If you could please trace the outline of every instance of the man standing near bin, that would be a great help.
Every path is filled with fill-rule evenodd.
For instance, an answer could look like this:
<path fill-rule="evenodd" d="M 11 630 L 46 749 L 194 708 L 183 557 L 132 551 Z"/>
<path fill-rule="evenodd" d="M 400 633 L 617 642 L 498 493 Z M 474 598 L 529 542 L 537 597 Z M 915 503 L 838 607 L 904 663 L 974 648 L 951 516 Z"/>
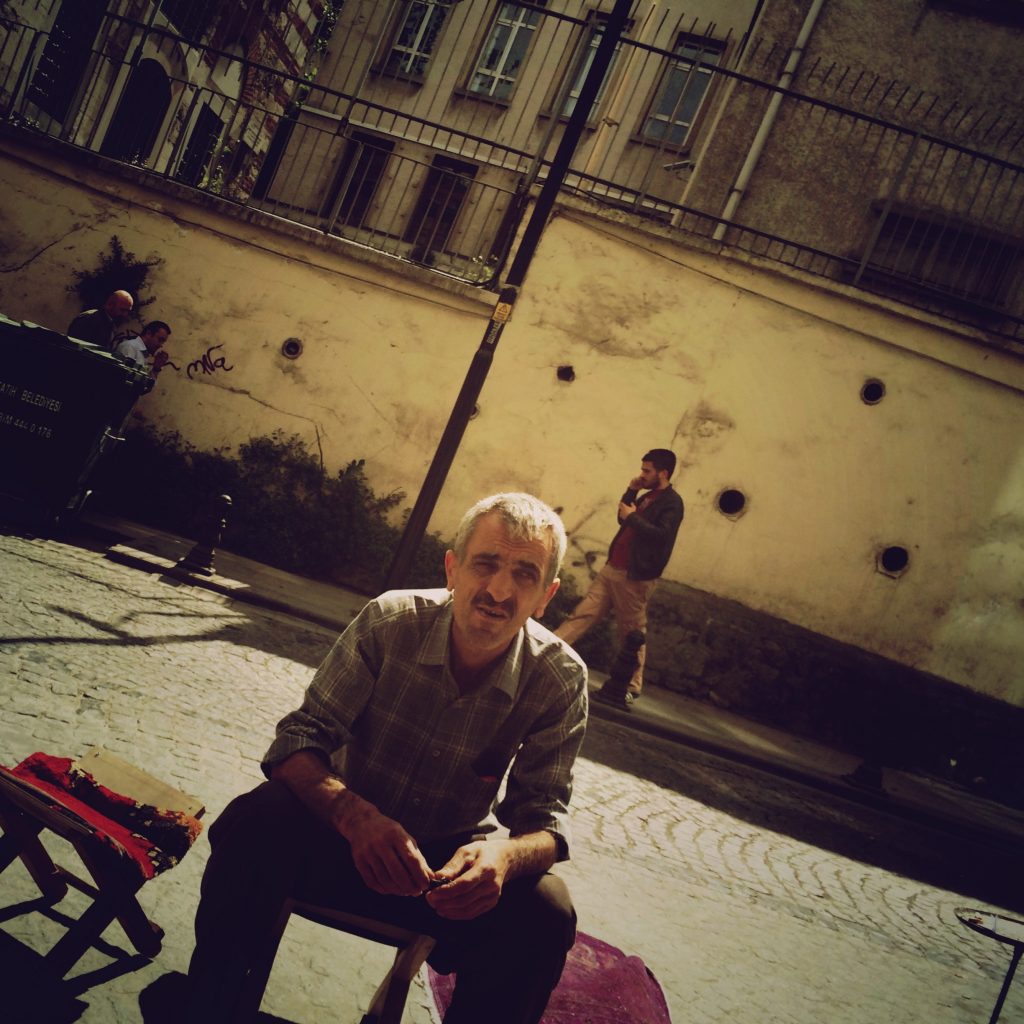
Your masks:
<path fill-rule="evenodd" d="M 130 293 L 123 290 L 118 290 L 111 293 L 100 308 L 84 311 L 76 316 L 69 325 L 66 333 L 70 337 L 90 342 L 109 350 L 112 346 L 116 329 L 127 320 L 133 309 L 134 301 Z"/>
<path fill-rule="evenodd" d="M 619 529 L 611 543 L 607 562 L 594 579 L 586 595 L 556 631 L 556 635 L 572 645 L 593 625 L 613 610 L 620 646 L 630 632 L 636 630 L 646 634 L 647 604 L 670 557 L 684 513 L 683 500 L 669 482 L 677 464 L 673 451 L 658 448 L 650 450 L 642 458 L 640 474 L 631 480 L 618 505 L 617 514 Z M 623 707 L 628 711 L 641 692 L 646 643 L 637 650 L 637 663 L 623 699 Z M 602 700 L 615 699 L 602 694 Z M 640 490 L 647 492 L 638 498 Z"/>
<path fill-rule="evenodd" d="M 168 354 L 161 350 L 172 332 L 168 324 L 162 321 L 156 320 L 145 325 L 139 335 L 132 335 L 119 342 L 114 348 L 115 354 L 120 355 L 143 371 L 148 370 L 154 378 L 169 360 Z M 148 363 L 151 357 L 152 363 Z"/>
<path fill-rule="evenodd" d="M 230 1021 L 248 970 L 258 960 L 285 899 L 290 897 L 382 920 L 438 938 L 431 964 L 458 977 L 444 1024 L 537 1024 L 575 938 L 575 915 L 566 885 L 548 869 L 568 856 L 567 813 L 573 766 L 586 727 L 586 668 L 570 648 L 536 621 L 560 585 L 556 575 L 566 547 L 564 527 L 555 512 L 531 495 L 512 493 L 484 498 L 465 514 L 445 560 L 447 590 L 393 591 L 370 602 L 344 632 L 310 683 L 301 707 L 282 719 L 262 765 L 270 781 L 231 802 L 209 831 L 212 853 L 203 879 L 185 1020 Z M 486 838 L 498 819 L 510 831 L 507 838 Z"/>

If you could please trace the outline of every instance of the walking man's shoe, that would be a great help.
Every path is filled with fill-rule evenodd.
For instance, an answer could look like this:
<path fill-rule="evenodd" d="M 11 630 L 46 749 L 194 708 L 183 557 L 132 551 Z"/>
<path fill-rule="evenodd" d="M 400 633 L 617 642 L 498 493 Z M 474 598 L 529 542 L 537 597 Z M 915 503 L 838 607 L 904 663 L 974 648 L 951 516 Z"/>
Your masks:
<path fill-rule="evenodd" d="M 636 696 L 628 691 L 624 692 L 615 686 L 609 686 L 610 680 L 594 695 L 595 699 L 625 711 L 631 711 Z"/>

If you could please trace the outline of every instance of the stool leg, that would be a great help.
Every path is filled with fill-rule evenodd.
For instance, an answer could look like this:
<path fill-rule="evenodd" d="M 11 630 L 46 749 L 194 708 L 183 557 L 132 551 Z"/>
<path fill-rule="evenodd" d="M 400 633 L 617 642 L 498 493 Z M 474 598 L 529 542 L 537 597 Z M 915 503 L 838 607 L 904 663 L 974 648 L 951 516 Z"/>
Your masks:
<path fill-rule="evenodd" d="M 247 1024 L 256 1019 L 281 940 L 292 911 L 293 901 L 289 899 L 283 905 L 273 929 L 267 937 L 266 942 L 248 973 L 238 1000 L 235 1020 L 240 1024 Z"/>
<path fill-rule="evenodd" d="M 60 872 L 38 838 L 44 827 L 42 823 L 33 820 L 20 811 L 5 805 L 0 806 L 0 823 L 5 833 L 0 842 L 0 872 L 6 869 L 15 859 L 20 858 L 31 876 L 45 897 L 53 902 L 57 902 L 67 894 L 67 886 Z"/>
<path fill-rule="evenodd" d="M 379 986 L 363 1019 L 364 1024 L 400 1024 L 406 1001 L 410 983 L 435 945 L 435 940 L 428 936 L 419 936 L 415 941 L 397 951 L 392 967 Z"/>
<path fill-rule="evenodd" d="M 86 844 L 76 844 L 76 850 L 95 881 L 97 888 L 137 950 L 144 956 L 155 957 L 161 950 L 164 932 L 158 925 L 148 919 L 138 901 L 136 895 L 146 880 L 130 869 L 130 874 L 120 865 L 108 866 L 106 860 L 98 858 Z"/>
<path fill-rule="evenodd" d="M 998 1019 L 1015 972 L 1024 950 L 1024 945 L 1018 944 L 1014 946 L 1014 951 L 998 997 L 989 1024 L 996 1024 Z"/>

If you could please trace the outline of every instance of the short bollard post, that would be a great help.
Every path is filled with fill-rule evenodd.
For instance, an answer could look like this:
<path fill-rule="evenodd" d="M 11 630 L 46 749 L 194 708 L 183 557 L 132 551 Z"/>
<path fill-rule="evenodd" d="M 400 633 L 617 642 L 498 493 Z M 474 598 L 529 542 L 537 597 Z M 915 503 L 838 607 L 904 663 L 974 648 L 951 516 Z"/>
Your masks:
<path fill-rule="evenodd" d="M 602 702 L 611 703 L 628 710 L 630 705 L 627 699 L 628 685 L 639 664 L 638 652 L 646 640 L 645 633 L 640 630 L 632 630 L 626 636 L 618 651 L 610 669 L 608 678 L 596 695 Z"/>
<path fill-rule="evenodd" d="M 177 568 L 192 573 L 207 576 L 214 574 L 214 550 L 220 543 L 222 535 L 227 526 L 227 515 L 233 503 L 230 495 L 222 494 L 211 503 L 211 513 L 199 533 L 198 541 L 184 558 L 179 560 Z"/>

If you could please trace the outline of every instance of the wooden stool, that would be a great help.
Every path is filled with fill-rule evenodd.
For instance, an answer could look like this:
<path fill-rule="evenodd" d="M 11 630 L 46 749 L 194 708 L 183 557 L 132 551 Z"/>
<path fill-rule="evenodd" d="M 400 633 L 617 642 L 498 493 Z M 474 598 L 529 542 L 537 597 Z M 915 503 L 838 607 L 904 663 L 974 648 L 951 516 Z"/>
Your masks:
<path fill-rule="evenodd" d="M 376 991 L 361 1024 L 400 1024 L 410 984 L 434 946 L 436 939 L 386 923 L 317 905 L 289 899 L 285 903 L 261 957 L 249 974 L 240 1000 L 238 1021 L 251 1021 L 255 1019 L 271 972 L 281 938 L 291 915 L 296 914 L 318 924 L 396 948 L 397 952 L 393 964 Z"/>
<path fill-rule="evenodd" d="M 146 917 L 135 895 L 144 883 L 163 868 L 157 864 L 147 868 L 131 858 L 119 838 L 130 833 L 129 829 L 76 799 L 26 776 L 22 769 L 40 755 L 34 755 L 13 770 L 0 767 L 0 824 L 4 833 L 0 841 L 0 873 L 19 857 L 47 900 L 53 904 L 65 896 L 69 885 L 92 897 L 91 904 L 43 959 L 63 977 L 116 917 L 138 952 L 151 958 L 161 950 L 163 930 Z M 197 818 L 204 812 L 201 803 L 101 749 L 92 749 L 74 767 L 88 773 L 96 783 L 120 798 L 131 793 L 130 801 L 188 817 L 193 834 L 198 832 Z M 70 842 L 92 877 L 94 885 L 53 861 L 38 838 L 46 828 Z"/>

